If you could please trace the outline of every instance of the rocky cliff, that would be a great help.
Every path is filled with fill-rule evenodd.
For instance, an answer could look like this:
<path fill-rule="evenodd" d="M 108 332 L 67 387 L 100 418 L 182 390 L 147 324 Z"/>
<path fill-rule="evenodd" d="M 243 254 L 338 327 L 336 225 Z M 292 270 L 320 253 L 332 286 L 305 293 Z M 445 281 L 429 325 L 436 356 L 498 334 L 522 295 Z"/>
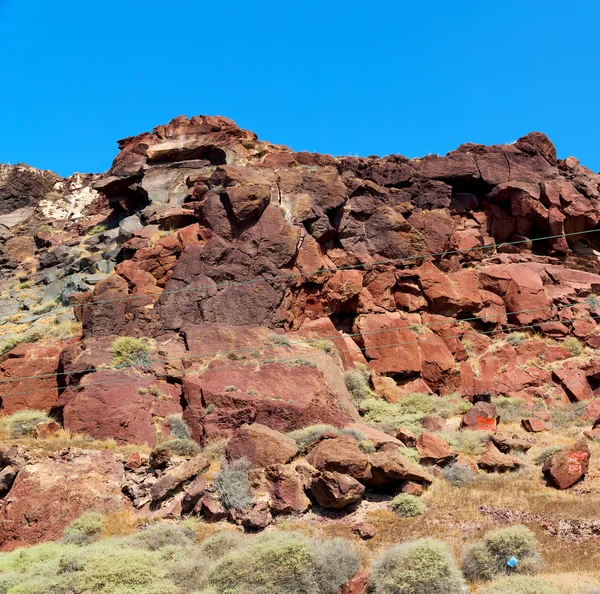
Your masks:
<path fill-rule="evenodd" d="M 264 142 L 224 117 L 180 117 L 147 133 L 122 140 L 110 171 L 101 175 L 76 175 L 68 179 L 20 165 L 0 168 L 0 414 L 7 417 L 33 409 L 52 415 L 57 429 L 122 446 L 156 447 L 168 438 L 174 418 L 182 418 L 201 447 L 226 438 L 228 459 L 246 456 L 255 467 L 253 489 L 267 495 L 251 511 L 232 515 L 241 525 L 262 526 L 272 514 L 306 511 L 311 504 L 340 508 L 358 502 L 367 490 L 420 492 L 433 480 L 428 471 L 405 458 L 400 450 L 414 438 L 399 430 L 398 410 L 414 416 L 402 419 L 404 426 L 443 406 L 462 412 L 462 429 L 497 431 L 496 398 L 518 402 L 530 431 L 552 430 L 552 411 L 577 408 L 591 426 L 600 412 L 599 299 L 600 177 L 571 157 L 561 161 L 547 136 L 534 131 L 511 145 L 487 146 L 466 143 L 444 157 L 339 157 L 301 152 Z M 195 513 L 218 517 L 225 512 L 207 485 L 188 496 L 183 490 L 202 470 L 193 465 L 156 494 L 151 490 L 173 472 L 142 460 L 144 479 L 122 454 L 68 449 L 49 457 L 12 436 L 0 461 L 0 539 L 8 546 L 56 536 L 83 508 L 122 509 L 133 507 L 141 513 Z M 433 437 L 420 437 L 419 455 L 425 467 L 455 459 L 456 453 Z M 40 502 L 60 497 L 69 501 L 59 518 L 46 518 L 41 507 L 27 523 L 33 484 Z M 522 465 L 490 441 L 479 468 L 496 470 Z M 285 434 L 324 423 L 331 427 L 303 450 Z M 71 472 L 90 479 L 88 492 L 56 478 Z M 417 394 L 429 403 L 428 411 L 401 408 Z M 298 471 L 298 455 L 308 456 Z"/>

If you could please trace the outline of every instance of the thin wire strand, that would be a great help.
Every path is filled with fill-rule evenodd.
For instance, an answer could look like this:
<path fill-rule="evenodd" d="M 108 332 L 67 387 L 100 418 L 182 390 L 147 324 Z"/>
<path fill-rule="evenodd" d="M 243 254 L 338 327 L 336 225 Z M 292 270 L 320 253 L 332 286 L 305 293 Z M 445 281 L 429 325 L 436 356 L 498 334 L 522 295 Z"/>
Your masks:
<path fill-rule="evenodd" d="M 336 350 L 334 354 L 347 353 L 351 355 L 356 353 L 356 351 L 378 350 L 411 344 L 432 343 L 437 343 L 452 338 L 460 339 L 467 335 L 486 335 L 495 333 L 497 330 L 484 331 L 480 332 L 473 330 L 462 333 L 443 337 L 436 335 L 436 340 L 419 340 L 407 342 L 394 343 L 385 345 L 378 345 L 371 347 L 359 347 L 355 350 Z M 325 352 L 306 355 L 300 357 L 297 355 L 290 357 L 259 360 L 254 360 L 250 362 L 255 365 L 260 364 L 283 363 L 291 361 L 296 361 L 300 359 L 310 359 L 322 356 L 331 356 L 331 354 Z M 59 388 L 59 390 L 87 388 L 94 386 L 99 386 L 131 382 L 133 378 L 122 380 L 113 380 L 106 382 L 94 382 L 82 385 L 68 386 L 65 389 Z M 47 388 L 21 392 L 11 392 L 6 394 L 10 396 L 23 395 L 29 395 L 40 392 L 45 392 L 52 388 Z M 538 323 L 518 326 L 510 329 L 514 331 L 543 326 L 547 322 L 540 322 Z M 571 320 L 564 320 L 560 323 L 572 323 L 578 320 L 588 318 L 596 321 L 600 320 L 600 316 L 593 316 L 589 315 Z M 216 367 L 219 371 L 240 368 L 241 362 L 233 365 L 220 366 Z M 137 381 L 142 381 L 142 375 Z M 102 368 L 93 371 L 102 371 Z"/>
<path fill-rule="evenodd" d="M 165 295 L 185 293 L 197 291 L 216 289 L 262 282 L 271 282 L 276 280 L 303 277 L 330 272 L 334 272 L 388 264 L 397 263 L 447 255 L 453 255 L 481 250 L 493 249 L 500 245 L 516 245 L 524 243 L 577 236 L 600 232 L 600 228 L 586 231 L 520 240 L 498 244 L 492 244 L 465 249 L 423 254 L 393 259 L 389 259 L 342 267 L 328 268 L 305 272 L 295 273 L 290 273 L 283 275 L 275 275 L 271 277 L 256 277 L 242 281 L 232 281 L 196 287 L 190 287 L 168 291 L 162 291 L 158 298 L 160 299 Z M 152 295 L 129 295 L 125 297 L 93 301 L 80 304 L 74 304 L 67 306 L 58 306 L 48 311 L 69 308 L 80 307 L 125 301 L 133 299 L 146 299 Z M 12 316 L 24 311 L 18 310 L 10 313 L 1 314 L 0 318 Z"/>
<path fill-rule="evenodd" d="M 327 340 L 337 340 L 407 330 L 413 330 L 419 328 L 430 328 L 461 322 L 482 321 L 486 324 L 488 318 L 499 318 L 530 313 L 554 310 L 562 310 L 588 304 L 586 300 L 572 304 L 556 305 L 544 308 L 536 308 L 512 312 L 485 315 L 485 320 L 478 316 L 458 320 L 454 318 L 444 321 L 422 324 L 413 324 L 403 328 L 396 327 L 387 329 L 345 334 L 339 334 L 293 342 L 286 346 L 304 345 Z M 180 357 L 149 360 L 147 364 L 149 366 L 155 363 L 168 363 L 174 361 L 182 361 L 222 355 L 238 354 L 248 352 L 252 352 L 264 345 L 256 345 L 232 350 L 192 354 Z M 43 374 L 4 379 L 0 380 L 0 384 L 35 379 L 46 379 L 52 377 L 56 377 L 88 373 L 98 371 L 97 367 L 80 369 L 50 374 Z M 138 364 L 132 364 L 106 366 L 101 369 L 123 369 L 140 366 Z"/>

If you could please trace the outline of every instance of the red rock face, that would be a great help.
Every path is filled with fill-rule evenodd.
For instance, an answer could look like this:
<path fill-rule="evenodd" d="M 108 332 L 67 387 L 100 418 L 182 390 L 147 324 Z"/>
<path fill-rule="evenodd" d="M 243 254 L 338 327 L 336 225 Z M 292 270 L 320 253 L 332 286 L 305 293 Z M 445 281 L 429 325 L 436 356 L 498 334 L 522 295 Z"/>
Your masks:
<path fill-rule="evenodd" d="M 156 418 L 164 418 L 171 414 L 181 414 L 180 391 L 174 386 L 134 372 L 103 370 L 85 377 L 77 387 L 70 388 L 62 394 L 59 405 L 63 405 L 64 427 L 75 433 L 84 433 L 96 439 L 114 439 L 119 443 L 140 443 L 152 446 L 156 445 Z"/>
<path fill-rule="evenodd" d="M 60 356 L 64 345 L 60 343 L 55 345 L 45 346 L 34 344 L 26 344 L 18 346 L 0 359 L 0 380 L 14 379 L 15 381 L 0 383 L 0 414 L 11 414 L 23 409 L 34 409 L 50 412 L 57 402 L 59 395 L 59 379 L 56 375 L 59 365 Z M 26 378 L 30 376 L 47 376 L 45 377 L 19 380 L 16 378 Z"/>
<path fill-rule="evenodd" d="M 15 481 L 0 510 L 0 549 L 9 550 L 18 546 L 37 544 L 42 541 L 59 539 L 68 524 L 85 512 L 96 511 L 103 513 L 112 513 L 128 509 L 131 505 L 129 501 L 120 491 L 123 478 L 123 467 L 110 452 L 89 452 L 84 454 L 68 454 L 65 458 L 46 459 L 26 466 L 20 470 Z"/>

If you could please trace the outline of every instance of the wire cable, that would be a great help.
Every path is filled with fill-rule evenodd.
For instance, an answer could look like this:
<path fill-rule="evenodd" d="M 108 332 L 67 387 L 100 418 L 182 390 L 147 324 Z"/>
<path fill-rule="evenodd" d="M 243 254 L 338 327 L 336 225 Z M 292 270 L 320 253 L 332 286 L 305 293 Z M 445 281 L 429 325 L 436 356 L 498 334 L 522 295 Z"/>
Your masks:
<path fill-rule="evenodd" d="M 333 341 L 347 338 L 351 338 L 409 330 L 413 331 L 419 328 L 431 328 L 460 322 L 481 321 L 488 323 L 487 318 L 507 317 L 515 315 L 554 310 L 562 310 L 588 304 L 586 300 L 572 304 L 554 305 L 549 307 L 528 309 L 519 311 L 485 315 L 485 320 L 478 316 L 460 319 L 450 318 L 446 321 L 421 324 L 413 324 L 403 328 L 396 327 L 380 330 L 326 336 L 294 342 L 290 342 L 287 346 L 304 345 L 327 340 Z M 255 345 L 250 347 L 206 353 L 198 353 L 174 358 L 152 359 L 148 361 L 147 366 L 157 363 L 168 363 L 174 361 L 181 361 L 252 352 L 264 345 Z M 4 379 L 0 380 L 0 384 L 35 379 L 46 379 L 52 377 L 56 377 L 89 373 L 98 371 L 97 367 L 80 369 L 51 374 L 44 374 Z M 133 363 L 129 364 L 106 366 L 101 369 L 122 369 L 139 366 L 139 364 Z"/>
<path fill-rule="evenodd" d="M 462 333 L 443 337 L 436 335 L 436 340 L 422 340 L 410 341 L 365 347 L 359 347 L 355 350 L 338 350 L 334 353 L 318 353 L 300 356 L 297 355 L 289 357 L 279 358 L 270 358 L 263 360 L 254 360 L 248 363 L 255 364 L 262 364 L 283 363 L 293 361 L 297 361 L 299 358 L 306 359 L 342 353 L 355 354 L 357 350 L 361 351 L 374 350 L 380 350 L 386 348 L 390 348 L 412 344 L 429 343 L 437 343 L 452 338 L 462 339 L 466 335 L 486 335 L 495 333 L 498 330 L 492 330 L 480 332 L 473 330 Z M 80 385 L 68 386 L 59 390 L 86 388 L 96 386 L 100 386 L 123 383 L 131 383 L 132 377 L 122 380 L 113 380 L 105 382 L 93 382 L 88 384 Z M 20 392 L 7 392 L 6 396 L 29 395 L 40 392 L 45 392 L 54 388 L 49 388 Z M 512 331 L 527 329 L 542 326 L 549 322 L 545 321 L 534 324 L 523 325 L 511 328 Z M 579 320 L 588 318 L 596 321 L 600 320 L 600 316 L 583 316 L 570 320 L 564 320 L 560 323 L 572 323 Z M 217 369 L 221 370 L 241 368 L 242 363 L 238 362 L 237 364 L 218 366 Z M 120 372 L 120 368 L 99 368 L 92 371 L 102 371 L 106 369 L 113 369 Z M 141 372 L 143 368 L 137 368 Z M 141 376 L 138 381 L 141 381 Z"/>
<path fill-rule="evenodd" d="M 262 282 L 270 282 L 282 279 L 288 279 L 310 276 L 324 273 L 355 269 L 422 259 L 430 257 L 438 257 L 450 254 L 455 255 L 463 253 L 468 253 L 479 250 L 493 249 L 500 245 L 516 245 L 524 243 L 555 239 L 577 235 L 577 236 L 600 232 L 600 228 L 586 231 L 534 238 L 481 246 L 465 249 L 423 254 L 393 259 L 389 259 L 341 267 L 327 268 L 311 271 L 278 275 L 270 277 L 255 277 L 247 280 L 226 282 L 166 291 L 162 291 L 158 296 L 159 300 L 165 295 L 186 293 L 190 292 L 216 289 Z M 68 308 L 81 307 L 139 299 L 146 299 L 153 296 L 146 294 L 141 295 L 129 295 L 125 297 L 93 301 L 65 306 L 58 306 L 49 311 Z M 23 313 L 22 309 L 10 313 L 0 314 L 0 318 Z"/>

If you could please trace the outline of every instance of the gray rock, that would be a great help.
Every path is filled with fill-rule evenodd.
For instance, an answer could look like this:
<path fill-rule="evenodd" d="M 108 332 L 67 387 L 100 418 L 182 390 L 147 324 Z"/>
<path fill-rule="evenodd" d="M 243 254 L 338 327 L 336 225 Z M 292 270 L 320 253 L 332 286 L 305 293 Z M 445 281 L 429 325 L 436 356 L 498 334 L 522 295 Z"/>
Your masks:
<path fill-rule="evenodd" d="M 25 207 L 13 211 L 9 213 L 0 216 L 0 225 L 7 228 L 11 228 L 21 224 L 29 219 L 33 215 L 35 210 L 34 207 Z"/>
<path fill-rule="evenodd" d="M 132 215 L 122 220 L 119 225 L 119 235 L 122 240 L 125 241 L 133 237 L 133 232 L 143 228 L 143 226 L 138 216 L 136 215 Z"/>
<path fill-rule="evenodd" d="M 152 203 L 158 203 L 174 205 L 178 205 L 183 203 L 189 191 L 186 181 L 190 175 L 197 175 L 197 170 L 193 169 L 165 166 L 150 167 L 145 173 L 141 185 L 141 189 L 147 194 L 148 200 Z"/>
<path fill-rule="evenodd" d="M 111 273 L 115 269 L 116 265 L 114 262 L 102 259 L 104 260 L 97 261 L 94 267 L 95 271 L 101 274 L 107 275 Z"/>

